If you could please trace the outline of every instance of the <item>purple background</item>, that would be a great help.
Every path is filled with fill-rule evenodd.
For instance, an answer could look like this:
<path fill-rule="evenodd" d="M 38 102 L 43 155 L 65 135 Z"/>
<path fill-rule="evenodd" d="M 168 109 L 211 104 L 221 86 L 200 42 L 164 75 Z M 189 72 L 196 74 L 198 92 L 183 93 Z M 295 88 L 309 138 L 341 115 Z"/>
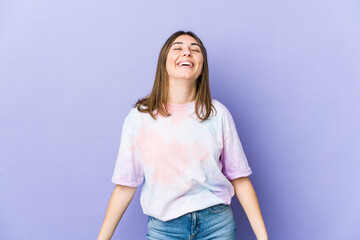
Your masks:
<path fill-rule="evenodd" d="M 170 34 L 181 29 L 194 31 L 203 41 L 208 51 L 212 97 L 223 103 L 231 112 L 253 173 L 250 178 L 255 188 L 270 239 L 282 240 L 319 239 L 355 239 L 360 237 L 359 149 L 360 143 L 360 82 L 360 5 L 358 1 L 335 0 L 289 1 L 204 1 L 55 1 L 35 0 L 0 2 L 0 187 L 0 239 L 95 239 L 100 229 L 114 184 L 110 182 L 115 164 L 123 121 L 132 104 L 151 90 L 160 48 Z M 117 228 L 114 239 L 145 239 L 147 218 L 142 212 L 139 200 L 141 185 Z M 255 239 L 252 229 L 235 195 L 231 203 L 237 221 L 237 239 Z"/>

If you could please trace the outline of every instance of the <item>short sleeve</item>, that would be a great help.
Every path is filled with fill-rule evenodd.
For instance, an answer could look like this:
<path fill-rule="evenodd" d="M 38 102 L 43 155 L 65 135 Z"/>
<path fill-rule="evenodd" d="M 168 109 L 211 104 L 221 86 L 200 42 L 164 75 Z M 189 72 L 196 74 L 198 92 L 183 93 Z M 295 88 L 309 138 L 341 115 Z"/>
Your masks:
<path fill-rule="evenodd" d="M 139 148 L 136 143 L 135 139 L 131 130 L 127 128 L 125 123 L 129 120 L 128 116 L 122 128 L 120 144 L 117 157 L 113 174 L 112 179 L 112 183 L 126 186 L 135 187 L 139 186 L 143 181 L 144 177 L 144 173 L 142 163 L 140 159 L 141 156 Z"/>
<path fill-rule="evenodd" d="M 245 154 L 234 122 L 232 117 L 229 111 L 225 111 L 227 112 L 224 123 L 224 131 L 223 146 L 223 150 L 220 157 L 223 167 L 222 171 L 226 178 L 230 180 L 236 179 L 236 178 L 249 176 L 252 172 L 251 168 L 250 168 Z"/>

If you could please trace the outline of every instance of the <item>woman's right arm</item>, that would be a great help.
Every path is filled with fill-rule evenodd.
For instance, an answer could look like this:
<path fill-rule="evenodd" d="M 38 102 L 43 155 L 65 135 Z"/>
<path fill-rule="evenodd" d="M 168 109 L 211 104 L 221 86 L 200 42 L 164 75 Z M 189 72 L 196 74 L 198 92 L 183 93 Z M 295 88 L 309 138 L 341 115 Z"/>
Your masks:
<path fill-rule="evenodd" d="M 131 201 L 136 191 L 136 187 L 130 187 L 117 184 L 114 189 L 110 199 L 104 220 L 97 239 L 100 240 L 110 240 L 118 224 L 127 208 Z"/>

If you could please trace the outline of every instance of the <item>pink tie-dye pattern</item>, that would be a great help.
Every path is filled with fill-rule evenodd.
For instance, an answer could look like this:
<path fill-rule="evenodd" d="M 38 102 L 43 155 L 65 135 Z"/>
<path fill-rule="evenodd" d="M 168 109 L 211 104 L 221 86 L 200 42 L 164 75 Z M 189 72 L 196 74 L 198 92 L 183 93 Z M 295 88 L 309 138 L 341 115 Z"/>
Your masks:
<path fill-rule="evenodd" d="M 174 112 L 172 113 L 171 124 L 176 125 L 180 125 L 185 118 L 189 115 L 186 111 L 177 111 L 179 112 Z"/>
<path fill-rule="evenodd" d="M 216 100 L 212 102 L 218 111 L 218 116 L 208 119 L 204 124 L 197 122 L 193 107 L 194 103 L 183 105 L 173 105 L 168 109 L 172 115 L 168 117 L 157 115 L 158 119 L 154 120 L 145 114 L 140 113 L 134 109 L 128 117 L 125 125 L 131 134 L 124 135 L 123 152 L 118 158 L 118 168 L 114 170 L 113 182 L 118 184 L 138 186 L 142 175 L 146 180 L 141 195 L 141 203 L 144 213 L 155 217 L 163 221 L 170 220 L 188 212 L 200 209 L 220 203 L 230 204 L 234 191 L 232 185 L 226 178 L 232 178 L 250 175 L 251 171 L 248 165 L 237 134 L 233 134 L 224 142 L 224 136 L 230 136 L 230 129 L 236 130 L 231 115 L 225 107 Z M 223 159 L 219 159 L 220 152 L 223 148 Z"/>
<path fill-rule="evenodd" d="M 155 128 L 150 128 L 145 125 L 141 129 L 136 140 L 138 145 L 142 146 L 141 151 L 144 165 L 152 169 L 151 181 L 157 184 L 167 185 L 170 189 L 177 187 L 180 179 L 183 178 L 184 174 L 191 169 L 192 165 L 197 163 L 196 162 L 204 161 L 209 157 L 209 153 L 205 146 L 199 141 L 180 143 L 179 139 L 174 138 L 167 142 L 165 142 L 163 134 L 159 133 Z M 189 182 L 185 184 L 189 187 Z"/>

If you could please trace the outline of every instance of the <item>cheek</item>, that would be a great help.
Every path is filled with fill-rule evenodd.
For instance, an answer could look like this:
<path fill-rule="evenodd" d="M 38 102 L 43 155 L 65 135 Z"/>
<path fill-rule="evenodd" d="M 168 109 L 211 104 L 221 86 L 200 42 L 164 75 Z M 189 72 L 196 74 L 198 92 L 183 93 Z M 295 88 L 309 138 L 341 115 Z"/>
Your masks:
<path fill-rule="evenodd" d="M 166 66 L 173 66 L 175 61 L 175 60 L 174 56 L 173 56 L 169 54 L 166 60 Z"/>
<path fill-rule="evenodd" d="M 175 71 L 174 68 L 175 68 L 174 65 L 174 60 L 170 58 L 167 58 L 166 65 L 165 63 L 166 71 L 169 75 L 170 74 Z"/>
<path fill-rule="evenodd" d="M 200 72 L 202 70 L 203 64 L 203 59 L 201 56 L 198 60 Z"/>
<path fill-rule="evenodd" d="M 171 68 L 171 64 L 169 60 L 168 58 L 165 65 L 167 70 L 170 68 Z"/>

